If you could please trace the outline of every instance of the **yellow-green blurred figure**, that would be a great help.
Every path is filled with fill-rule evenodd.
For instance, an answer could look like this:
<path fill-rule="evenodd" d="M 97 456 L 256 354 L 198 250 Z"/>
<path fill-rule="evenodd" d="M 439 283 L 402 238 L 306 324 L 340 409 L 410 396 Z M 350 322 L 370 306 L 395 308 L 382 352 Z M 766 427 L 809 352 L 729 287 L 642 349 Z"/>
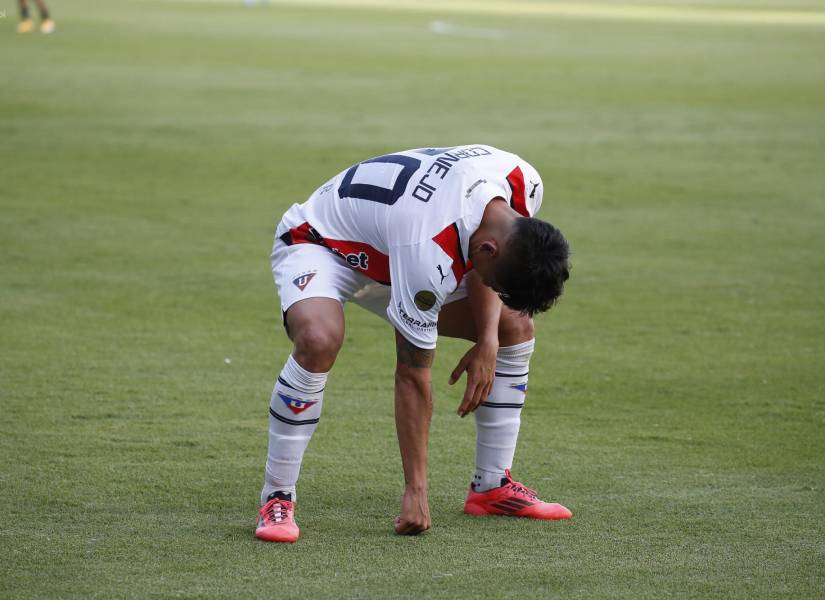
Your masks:
<path fill-rule="evenodd" d="M 40 15 L 40 21 L 39 32 L 46 34 L 54 33 L 55 28 L 55 22 L 50 17 L 49 12 L 44 0 L 34 0 Z M 29 33 L 34 31 L 35 25 L 33 20 L 30 15 L 28 0 L 18 0 L 21 19 L 18 25 L 18 33 Z"/>

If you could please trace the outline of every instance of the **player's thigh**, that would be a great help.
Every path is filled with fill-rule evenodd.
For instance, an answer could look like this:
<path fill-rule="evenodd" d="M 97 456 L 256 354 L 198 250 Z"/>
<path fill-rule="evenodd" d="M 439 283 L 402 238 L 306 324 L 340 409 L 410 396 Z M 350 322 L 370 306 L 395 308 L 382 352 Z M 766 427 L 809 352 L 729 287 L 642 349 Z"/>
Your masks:
<path fill-rule="evenodd" d="M 449 303 L 442 307 L 438 321 L 438 333 L 442 336 L 469 340 L 473 342 L 477 341 L 477 328 L 468 299 L 465 297 Z M 528 341 L 534 337 L 534 326 L 531 318 L 502 305 L 498 329 L 499 345 L 504 346 L 509 346 Z"/>
<path fill-rule="evenodd" d="M 322 373 L 329 372 L 335 363 L 344 339 L 344 316 L 341 303 L 335 299 L 319 297 L 302 299 L 294 304 L 288 309 L 285 317 L 286 328 L 294 344 L 292 355 L 301 367 L 312 373 Z"/>
<path fill-rule="evenodd" d="M 279 294 L 286 330 L 298 349 L 311 352 L 335 355 L 343 342 L 345 326 L 344 321 L 343 305 L 352 295 L 360 283 L 357 274 L 325 248 L 310 244 L 286 245 L 277 240 L 272 253 L 272 272 Z"/>
<path fill-rule="evenodd" d="M 438 324 L 438 335 L 442 336 L 476 341 L 477 337 L 475 325 L 467 298 L 467 277 L 464 277 L 459 284 L 454 292 L 447 297 L 439 313 Z"/>
<path fill-rule="evenodd" d="M 477 338 L 476 327 L 470 308 L 468 300 L 465 298 L 442 306 L 441 310 L 438 317 L 438 335 L 442 336 L 467 340 L 475 342 Z"/>

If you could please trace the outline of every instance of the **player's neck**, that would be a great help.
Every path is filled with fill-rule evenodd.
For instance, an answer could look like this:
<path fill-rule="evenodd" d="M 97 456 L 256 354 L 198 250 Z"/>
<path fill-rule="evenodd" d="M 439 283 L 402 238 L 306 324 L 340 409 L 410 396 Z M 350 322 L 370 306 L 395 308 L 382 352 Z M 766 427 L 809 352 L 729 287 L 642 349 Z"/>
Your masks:
<path fill-rule="evenodd" d="M 519 216 L 513 209 L 509 207 L 504 199 L 498 198 L 486 204 L 485 211 L 478 229 L 470 236 L 469 245 L 469 259 L 476 265 L 480 254 L 491 251 L 491 244 L 495 254 L 506 243 L 512 229 L 514 222 Z"/>

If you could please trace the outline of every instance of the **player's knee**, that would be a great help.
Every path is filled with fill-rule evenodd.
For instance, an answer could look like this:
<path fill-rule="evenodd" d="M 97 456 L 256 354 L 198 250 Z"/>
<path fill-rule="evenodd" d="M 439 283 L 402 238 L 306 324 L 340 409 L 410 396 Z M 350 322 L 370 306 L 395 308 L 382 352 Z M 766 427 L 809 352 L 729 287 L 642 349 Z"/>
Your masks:
<path fill-rule="evenodd" d="M 297 361 L 302 367 L 311 372 L 324 372 L 329 371 L 334 363 L 343 341 L 343 336 L 334 331 L 315 325 L 307 325 L 294 333 L 295 350 L 294 354 Z"/>
<path fill-rule="evenodd" d="M 528 341 L 534 338 L 535 333 L 534 322 L 530 317 L 514 311 L 504 310 L 502 313 L 499 325 L 499 341 L 500 345 L 505 346 L 513 345 Z"/>

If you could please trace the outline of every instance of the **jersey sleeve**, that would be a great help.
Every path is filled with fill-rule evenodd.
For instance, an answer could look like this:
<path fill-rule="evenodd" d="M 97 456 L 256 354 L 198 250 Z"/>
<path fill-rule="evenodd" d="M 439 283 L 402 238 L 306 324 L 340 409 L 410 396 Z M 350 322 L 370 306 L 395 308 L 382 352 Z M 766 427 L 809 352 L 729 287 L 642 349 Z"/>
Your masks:
<path fill-rule="evenodd" d="M 449 284 L 440 277 L 438 270 L 440 250 L 433 241 L 426 241 L 421 243 L 390 248 L 391 299 L 386 313 L 390 322 L 411 344 L 423 349 L 432 349 L 436 348 L 438 314 L 445 299 L 454 290 L 449 288 Z"/>
<path fill-rule="evenodd" d="M 472 174 L 471 180 L 467 181 L 465 196 L 474 212 L 483 212 L 483 207 L 494 198 L 499 197 L 505 199 L 511 207 L 523 217 L 534 217 L 541 206 L 543 190 L 543 185 L 540 175 L 529 163 L 521 162 L 513 166 L 508 165 L 504 175 L 487 176 L 477 173 Z"/>
<path fill-rule="evenodd" d="M 510 191 L 501 180 L 481 178 L 470 183 L 464 196 L 475 206 L 485 207 L 493 198 L 500 197 L 506 199 L 510 198 Z"/>
<path fill-rule="evenodd" d="M 529 216 L 535 217 L 542 205 L 543 191 L 544 185 L 541 177 L 537 171 L 528 163 L 523 163 L 521 167 L 525 183 L 524 189 L 525 205 Z"/>
<path fill-rule="evenodd" d="M 543 184 L 538 172 L 528 163 L 522 162 L 512 169 L 506 176 L 506 182 L 509 188 L 507 197 L 511 207 L 523 217 L 534 217 L 542 204 Z"/>

